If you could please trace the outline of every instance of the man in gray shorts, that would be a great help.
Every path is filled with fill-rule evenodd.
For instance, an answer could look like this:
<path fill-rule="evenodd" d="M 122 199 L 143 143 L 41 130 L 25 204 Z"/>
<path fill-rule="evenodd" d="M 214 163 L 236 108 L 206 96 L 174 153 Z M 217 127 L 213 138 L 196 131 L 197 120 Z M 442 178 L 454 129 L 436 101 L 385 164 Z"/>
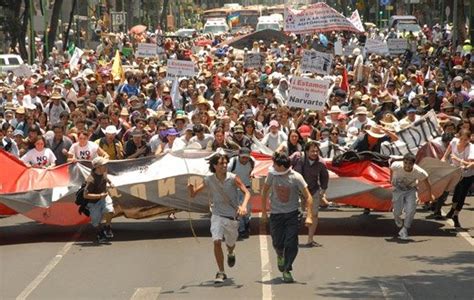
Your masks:
<path fill-rule="evenodd" d="M 326 165 L 319 160 L 319 153 L 320 149 L 315 141 L 309 141 L 305 146 L 305 151 L 303 155 L 294 155 L 294 170 L 302 175 L 308 185 L 308 188 L 313 198 L 313 224 L 308 229 L 308 240 L 306 246 L 309 247 L 319 247 L 321 245 L 313 240 L 318 223 L 318 214 L 321 199 L 326 197 L 325 193 L 328 187 L 329 175 Z"/>
<path fill-rule="evenodd" d="M 191 184 L 188 184 L 188 190 L 192 198 L 206 187 L 210 189 L 210 194 L 212 198 L 212 209 L 211 226 L 210 230 L 214 244 L 214 254 L 219 270 L 216 275 L 215 283 L 222 283 L 227 277 L 224 268 L 224 256 L 222 248 L 222 241 L 225 237 L 225 242 L 228 250 L 227 263 L 229 267 L 234 267 L 236 259 L 234 251 L 238 235 L 239 221 L 238 217 L 243 216 L 247 214 L 247 205 L 250 198 L 250 193 L 238 176 L 227 171 L 227 167 L 229 160 L 228 155 L 218 152 L 210 158 L 209 162 L 210 166 L 209 169 L 213 174 L 205 177 L 203 183 L 195 187 Z M 239 203 L 238 188 L 244 195 L 244 200 L 240 206 Z"/>
<path fill-rule="evenodd" d="M 97 240 L 100 244 L 106 242 L 108 238 L 112 238 L 113 234 L 111 228 L 111 221 L 114 213 L 114 209 L 112 199 L 108 194 L 108 189 L 107 184 L 111 185 L 107 175 L 107 169 L 106 165 L 108 160 L 99 156 L 92 161 L 92 168 L 90 176 L 86 180 L 86 185 L 84 191 L 84 197 L 88 202 L 87 207 L 90 212 L 91 223 L 97 231 Z M 103 219 L 105 219 L 105 225 L 101 224 Z"/>

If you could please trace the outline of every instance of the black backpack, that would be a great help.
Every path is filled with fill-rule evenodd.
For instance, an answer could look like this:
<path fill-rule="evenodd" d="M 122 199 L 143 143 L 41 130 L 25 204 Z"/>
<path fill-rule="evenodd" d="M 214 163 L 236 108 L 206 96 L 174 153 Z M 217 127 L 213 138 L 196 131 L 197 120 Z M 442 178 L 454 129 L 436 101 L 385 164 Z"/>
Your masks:
<path fill-rule="evenodd" d="M 76 197 L 75 204 L 79 206 L 78 211 L 80 215 L 83 214 L 87 216 L 88 217 L 90 216 L 90 212 L 88 208 L 87 207 L 88 202 L 84 197 L 84 192 L 86 184 L 86 182 L 84 182 L 76 193 Z"/>

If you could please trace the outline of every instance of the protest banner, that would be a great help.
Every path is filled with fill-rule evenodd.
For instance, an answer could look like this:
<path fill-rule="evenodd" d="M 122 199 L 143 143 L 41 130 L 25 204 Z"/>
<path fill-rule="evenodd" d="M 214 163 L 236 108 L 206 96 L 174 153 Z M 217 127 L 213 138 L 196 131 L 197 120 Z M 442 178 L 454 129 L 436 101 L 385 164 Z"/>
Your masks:
<path fill-rule="evenodd" d="M 284 32 L 299 33 L 323 32 L 342 31 L 359 32 L 359 30 L 346 18 L 340 13 L 323 2 L 318 2 L 303 10 L 294 10 L 288 7 L 285 8 L 284 15 Z"/>
<path fill-rule="evenodd" d="M 153 57 L 157 56 L 157 55 L 158 49 L 157 51 L 158 46 L 154 44 L 148 43 L 139 43 L 136 52 L 136 57 Z"/>
<path fill-rule="evenodd" d="M 264 56 L 260 53 L 248 53 L 244 54 L 244 68 L 259 68 L 263 66 L 265 61 Z"/>
<path fill-rule="evenodd" d="M 346 56 L 353 55 L 353 50 L 358 47 L 357 46 L 356 44 L 350 44 L 346 45 L 343 49 L 343 55 Z"/>
<path fill-rule="evenodd" d="M 386 55 L 389 53 L 388 49 L 387 44 L 385 41 L 376 39 L 367 39 L 366 41 L 365 48 L 367 53 L 373 53 L 381 55 Z"/>
<path fill-rule="evenodd" d="M 357 9 L 356 9 L 348 19 L 360 32 L 365 32 L 365 30 L 361 21 L 361 19 Z"/>
<path fill-rule="evenodd" d="M 408 47 L 408 43 L 406 39 L 387 39 L 387 43 L 388 49 L 390 55 L 397 55 L 404 54 Z"/>
<path fill-rule="evenodd" d="M 167 77 L 192 77 L 196 75 L 195 64 L 195 62 L 182 60 L 168 59 L 167 62 Z"/>
<path fill-rule="evenodd" d="M 305 50 L 302 58 L 300 67 L 302 72 L 308 72 L 315 73 L 323 75 L 327 75 L 331 71 L 331 67 L 333 58 L 331 54 L 317 51 L 313 50 Z"/>
<path fill-rule="evenodd" d="M 437 120 L 435 111 L 431 110 L 420 119 L 412 124 L 408 127 L 401 130 L 397 133 L 399 140 L 393 143 L 385 142 L 381 144 L 381 153 L 387 155 L 393 155 L 402 156 L 407 153 L 416 154 L 419 149 L 427 142 L 432 140 L 442 134 L 442 132 Z"/>
<path fill-rule="evenodd" d="M 323 110 L 327 100 L 328 95 L 328 91 L 330 83 L 326 80 L 320 80 L 308 78 L 298 77 L 294 77 L 291 81 L 289 90 L 288 101 L 288 106 L 292 107 L 305 108 L 315 110 Z"/>

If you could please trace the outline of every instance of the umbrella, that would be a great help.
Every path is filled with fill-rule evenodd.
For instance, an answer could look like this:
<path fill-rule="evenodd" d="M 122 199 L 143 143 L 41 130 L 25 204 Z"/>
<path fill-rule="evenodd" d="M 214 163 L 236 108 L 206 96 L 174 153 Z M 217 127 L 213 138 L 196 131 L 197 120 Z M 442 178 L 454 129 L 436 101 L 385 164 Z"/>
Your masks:
<path fill-rule="evenodd" d="M 142 25 L 136 25 L 131 28 L 130 27 L 129 33 L 132 34 L 140 34 L 146 31 L 147 27 L 148 26 Z"/>
<path fill-rule="evenodd" d="M 266 29 L 261 31 L 255 32 L 226 41 L 223 42 L 222 45 L 228 45 L 238 49 L 242 49 L 246 48 L 251 49 L 254 41 L 258 41 L 262 40 L 265 44 L 265 45 L 270 46 L 271 41 L 275 41 L 280 44 L 285 43 L 291 40 L 291 38 L 283 33 L 283 32 L 270 29 Z"/>

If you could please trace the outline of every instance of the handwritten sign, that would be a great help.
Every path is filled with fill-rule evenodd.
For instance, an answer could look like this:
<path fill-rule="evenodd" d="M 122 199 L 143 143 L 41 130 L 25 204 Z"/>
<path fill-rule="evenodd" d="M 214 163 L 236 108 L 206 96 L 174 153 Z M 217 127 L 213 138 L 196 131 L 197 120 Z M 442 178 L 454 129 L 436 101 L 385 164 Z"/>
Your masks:
<path fill-rule="evenodd" d="M 291 81 L 289 91 L 288 102 L 288 106 L 301 108 L 305 108 L 315 110 L 323 110 L 327 100 L 328 94 L 327 96 L 330 83 L 328 80 L 320 80 L 308 78 L 298 77 L 294 77 Z"/>
<path fill-rule="evenodd" d="M 264 56 L 260 53 L 246 53 L 244 56 L 244 68 L 259 68 L 263 66 L 265 61 L 265 60 Z"/>
<path fill-rule="evenodd" d="M 387 43 L 381 40 L 373 39 L 367 39 L 365 46 L 366 52 L 369 53 L 373 53 L 381 55 L 386 55 L 389 53 L 387 45 Z"/>
<path fill-rule="evenodd" d="M 158 48 L 157 50 L 158 46 L 157 45 L 149 43 L 139 43 L 136 52 L 136 57 L 153 57 L 157 56 Z"/>
<path fill-rule="evenodd" d="M 390 55 L 397 55 L 404 54 L 408 47 L 408 43 L 406 39 L 387 39 L 387 44 Z"/>
<path fill-rule="evenodd" d="M 167 62 L 167 76 L 170 77 L 181 77 L 185 76 L 188 77 L 192 77 L 196 75 L 195 64 L 194 62 L 190 61 L 178 60 L 172 59 L 168 59 Z"/>
<path fill-rule="evenodd" d="M 331 71 L 332 62 L 333 58 L 331 54 L 312 50 L 305 50 L 301 62 L 301 70 L 304 72 L 308 72 L 326 75 Z"/>

